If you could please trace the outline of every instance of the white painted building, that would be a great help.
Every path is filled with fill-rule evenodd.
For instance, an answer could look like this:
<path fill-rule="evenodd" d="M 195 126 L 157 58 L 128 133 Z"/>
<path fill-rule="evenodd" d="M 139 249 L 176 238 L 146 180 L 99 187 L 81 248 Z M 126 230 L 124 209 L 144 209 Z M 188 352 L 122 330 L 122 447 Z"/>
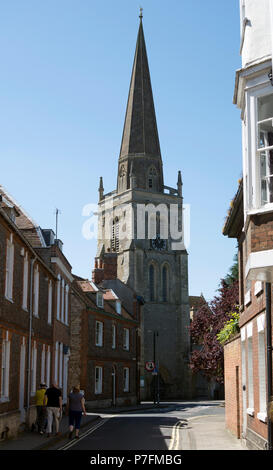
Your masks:
<path fill-rule="evenodd" d="M 236 80 L 234 98 L 234 103 L 241 109 L 242 127 L 243 179 L 244 183 L 244 219 L 247 226 L 250 215 L 273 212 L 273 104 L 272 67 L 273 23 L 273 0 L 240 0 L 241 26 L 241 41 L 240 50 L 242 58 L 242 68 L 236 72 Z M 273 282 L 273 249 L 248 252 L 248 257 L 246 269 L 246 275 L 248 279 Z"/>

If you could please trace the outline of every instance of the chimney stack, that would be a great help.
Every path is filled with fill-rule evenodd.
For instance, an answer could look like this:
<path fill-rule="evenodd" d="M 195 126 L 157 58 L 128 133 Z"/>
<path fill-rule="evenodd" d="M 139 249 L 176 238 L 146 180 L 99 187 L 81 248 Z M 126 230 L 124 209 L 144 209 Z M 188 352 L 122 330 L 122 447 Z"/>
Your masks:
<path fill-rule="evenodd" d="M 95 267 L 92 272 L 92 281 L 96 284 L 100 284 L 104 280 L 113 280 L 117 279 L 117 253 L 110 252 L 104 254 L 102 258 L 95 258 Z"/>

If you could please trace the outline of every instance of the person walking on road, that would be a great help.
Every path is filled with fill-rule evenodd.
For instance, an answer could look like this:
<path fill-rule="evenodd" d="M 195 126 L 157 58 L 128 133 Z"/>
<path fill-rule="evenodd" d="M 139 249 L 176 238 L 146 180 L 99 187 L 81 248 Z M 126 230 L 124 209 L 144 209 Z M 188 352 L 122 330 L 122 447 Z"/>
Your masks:
<path fill-rule="evenodd" d="M 36 404 L 37 416 L 36 422 L 38 429 L 39 434 L 43 434 L 45 426 L 46 410 L 46 408 L 44 404 L 44 398 L 47 386 L 45 384 L 41 383 L 39 388 L 36 392 L 36 397 L 35 395 L 36 400 Z"/>
<path fill-rule="evenodd" d="M 74 386 L 72 391 L 69 395 L 68 399 L 67 408 L 69 416 L 69 438 L 71 439 L 73 434 L 74 424 L 75 426 L 75 436 L 77 440 L 79 437 L 79 432 L 82 416 L 82 412 L 86 416 L 85 404 L 84 395 L 80 392 L 80 388 L 78 386 Z"/>
<path fill-rule="evenodd" d="M 55 419 L 56 435 L 59 435 L 59 424 L 62 414 L 62 395 L 60 391 L 55 383 L 53 383 L 50 388 L 46 389 L 44 400 L 44 405 L 47 398 L 47 420 L 48 418 L 47 427 L 47 437 L 49 437 L 52 432 L 53 418 Z"/>

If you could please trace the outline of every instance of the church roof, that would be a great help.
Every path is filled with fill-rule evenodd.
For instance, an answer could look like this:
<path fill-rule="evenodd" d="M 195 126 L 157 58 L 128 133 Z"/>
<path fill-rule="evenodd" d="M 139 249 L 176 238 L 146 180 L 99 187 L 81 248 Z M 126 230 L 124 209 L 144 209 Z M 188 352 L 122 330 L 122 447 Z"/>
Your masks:
<path fill-rule="evenodd" d="M 120 158 L 132 155 L 138 154 L 161 158 L 161 154 L 156 119 L 150 75 L 147 55 L 144 35 L 142 21 L 141 17 L 138 34 L 135 54 L 132 73 L 126 113 L 122 140 L 120 154 Z"/>

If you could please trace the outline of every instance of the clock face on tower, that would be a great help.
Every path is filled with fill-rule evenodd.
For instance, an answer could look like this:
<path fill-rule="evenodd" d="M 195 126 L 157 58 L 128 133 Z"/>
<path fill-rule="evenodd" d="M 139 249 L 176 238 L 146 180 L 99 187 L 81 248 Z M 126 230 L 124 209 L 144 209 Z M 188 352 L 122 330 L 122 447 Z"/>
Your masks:
<path fill-rule="evenodd" d="M 156 250 L 163 251 L 161 250 L 166 250 L 167 244 L 166 240 L 164 239 L 160 239 L 160 235 L 158 234 L 155 239 L 153 239 L 151 243 L 152 243 L 152 248 Z"/>

